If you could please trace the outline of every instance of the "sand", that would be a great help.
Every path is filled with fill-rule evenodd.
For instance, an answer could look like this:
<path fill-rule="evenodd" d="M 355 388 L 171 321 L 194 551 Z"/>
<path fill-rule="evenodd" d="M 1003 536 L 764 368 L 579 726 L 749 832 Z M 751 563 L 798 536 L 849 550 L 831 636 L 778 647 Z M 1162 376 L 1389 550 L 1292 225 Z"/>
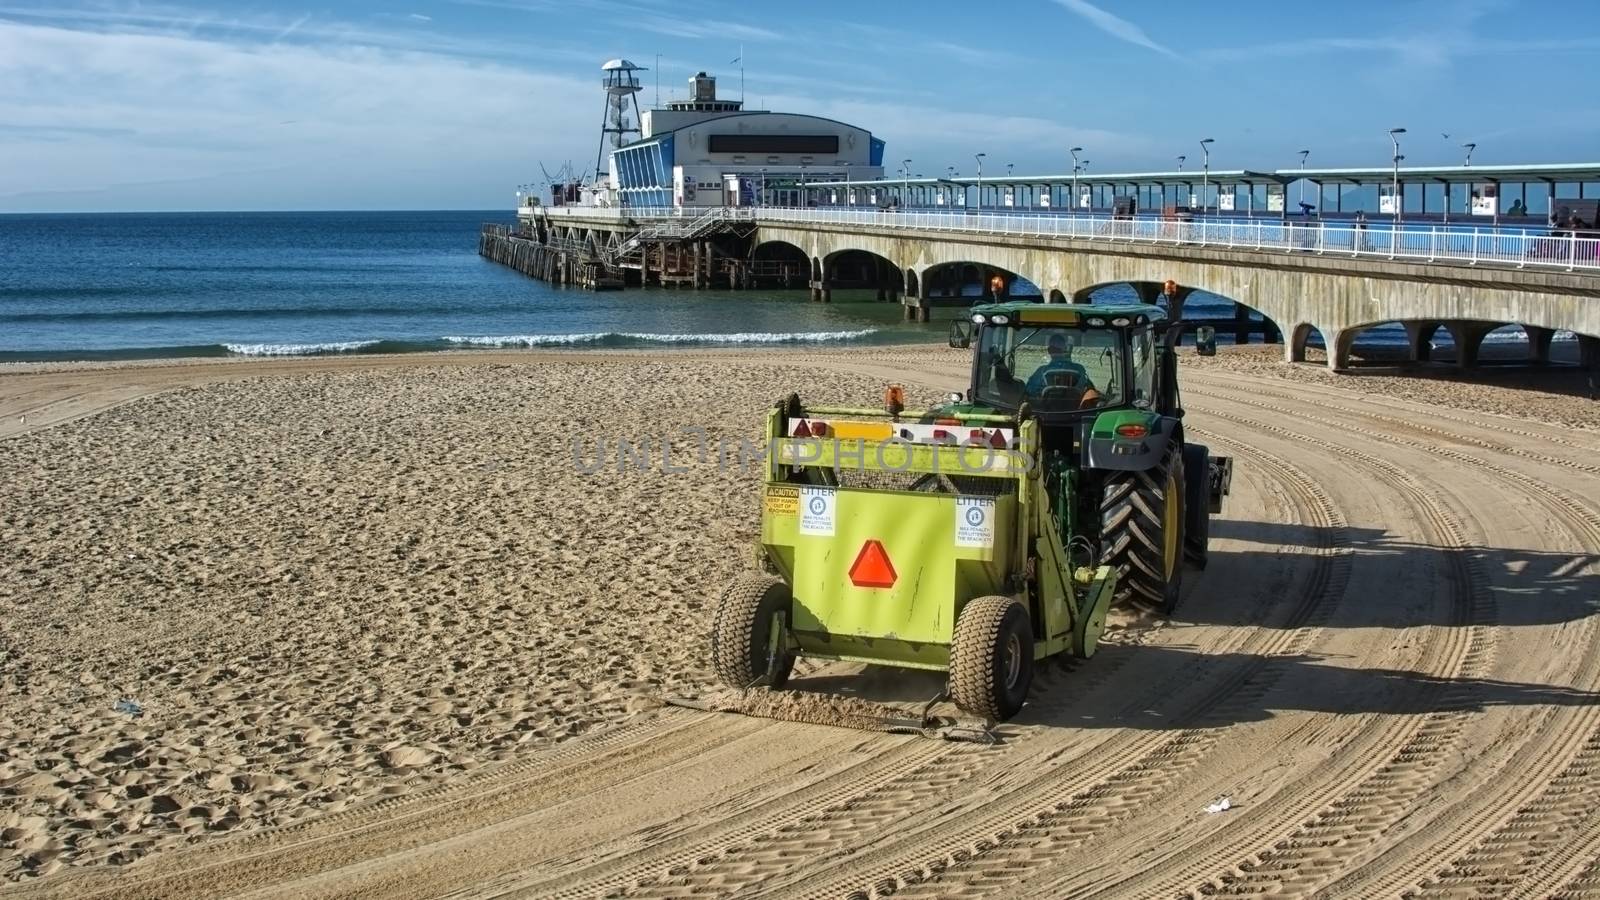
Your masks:
<path fill-rule="evenodd" d="M 76 864 L 121 863 L 192 837 L 276 825 L 380 797 L 402 795 L 652 706 L 652 697 L 708 680 L 702 645 L 707 595 L 747 563 L 758 520 L 749 499 L 759 480 L 755 467 L 734 465 L 737 438 L 758 439 L 764 410 L 791 388 L 870 401 L 882 388 L 869 378 L 823 378 L 799 368 L 748 368 L 705 362 L 418 369 L 239 380 L 151 396 L 86 419 L 13 438 L 3 447 L 8 476 L 0 486 L 0 602 L 7 610 L 0 636 L 0 778 L 5 846 L 0 871 L 10 878 Z M 622 473 L 617 441 L 650 448 L 642 469 L 633 455 Z"/>
<path fill-rule="evenodd" d="M 1191 428 L 1239 462 L 1212 569 L 1191 575 L 1179 620 L 1165 628 L 1126 627 L 1095 660 L 1044 670 L 1028 710 L 996 749 L 660 707 L 659 697 L 713 690 L 704 641 L 713 593 L 749 565 L 758 473 L 699 456 L 700 426 L 711 447 L 758 435 L 763 410 L 791 388 L 818 400 L 873 403 L 891 377 L 925 401 L 965 380 L 961 352 L 908 347 L 879 353 L 504 354 L 103 368 L 37 367 L 0 376 L 0 687 L 0 873 L 32 896 L 214 896 L 256 889 L 302 895 L 431 896 L 457 889 L 656 895 L 717 893 L 1059 896 L 1089 884 L 1129 897 L 1261 887 L 1368 895 L 1525 879 L 1541 894 L 1599 884 L 1600 664 L 1592 660 L 1600 437 L 1580 427 L 1549 443 L 1544 422 L 1593 423 L 1583 403 L 1496 385 L 1461 403 L 1457 384 L 1331 380 L 1314 367 L 1267 371 L 1251 349 L 1184 361 Z M 850 692 L 851 711 L 931 697 L 938 679 L 806 663 L 796 685 Z M 617 439 L 652 445 L 646 466 L 618 468 Z M 1226 793 L 1236 809 L 1213 817 L 1200 810 Z"/>

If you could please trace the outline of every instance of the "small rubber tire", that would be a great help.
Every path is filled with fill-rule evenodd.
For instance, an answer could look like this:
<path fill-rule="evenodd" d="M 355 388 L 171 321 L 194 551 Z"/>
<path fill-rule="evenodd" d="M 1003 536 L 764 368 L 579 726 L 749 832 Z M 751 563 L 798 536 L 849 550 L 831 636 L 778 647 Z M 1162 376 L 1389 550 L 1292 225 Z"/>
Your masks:
<path fill-rule="evenodd" d="M 1004 721 L 1015 715 L 1022 707 L 1028 695 L 1034 666 L 1034 643 L 1027 609 L 1015 599 L 1002 596 L 983 596 L 968 602 L 959 615 L 950 654 L 949 692 L 957 707 L 990 721 Z"/>
<path fill-rule="evenodd" d="M 791 589 L 781 580 L 767 575 L 751 574 L 738 577 L 719 597 L 711 635 L 711 652 L 713 667 L 719 680 L 729 687 L 745 689 L 767 674 L 769 637 L 773 616 L 781 611 L 788 612 L 791 604 Z M 794 663 L 793 655 L 785 654 L 778 667 L 770 688 L 781 689 L 787 681 Z"/>

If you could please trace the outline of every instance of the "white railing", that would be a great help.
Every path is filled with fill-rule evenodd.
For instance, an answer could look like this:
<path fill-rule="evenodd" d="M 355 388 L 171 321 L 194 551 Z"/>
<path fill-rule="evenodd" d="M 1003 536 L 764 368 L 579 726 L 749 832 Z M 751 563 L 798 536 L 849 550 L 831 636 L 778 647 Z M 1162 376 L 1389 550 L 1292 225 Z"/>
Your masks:
<path fill-rule="evenodd" d="M 1395 229 L 1382 222 L 1363 229 L 1347 224 L 1262 219 L 1251 222 L 1179 222 L 1148 218 L 1120 219 L 1104 216 L 975 212 L 770 208 L 726 208 L 722 218 L 772 223 L 848 225 L 938 232 L 992 234 L 1132 243 L 1182 245 L 1266 252 L 1302 252 L 1331 257 L 1390 259 L 1467 265 L 1553 268 L 1568 271 L 1600 272 L 1600 238 L 1564 234 L 1510 233 L 1496 229 L 1440 226 Z M 547 207 L 542 210 L 557 216 L 646 220 L 708 218 L 704 210 L 672 208 Z"/>
<path fill-rule="evenodd" d="M 1508 233 L 1491 229 L 1435 227 L 1419 228 L 1359 227 L 1287 220 L 1260 220 L 1252 222 L 1178 222 L 1155 219 L 1118 219 L 1109 217 L 1003 213 L 762 208 L 756 211 L 757 222 L 851 225 L 942 232 L 979 233 L 1136 243 L 1202 246 L 1233 249 L 1479 265 L 1558 268 L 1566 270 L 1600 271 L 1600 238 Z"/>

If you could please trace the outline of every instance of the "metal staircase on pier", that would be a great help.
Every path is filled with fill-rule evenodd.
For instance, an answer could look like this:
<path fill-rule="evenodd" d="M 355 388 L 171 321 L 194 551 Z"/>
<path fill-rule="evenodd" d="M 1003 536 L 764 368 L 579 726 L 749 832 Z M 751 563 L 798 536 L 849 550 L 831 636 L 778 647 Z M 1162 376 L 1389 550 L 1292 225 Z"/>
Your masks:
<path fill-rule="evenodd" d="M 670 219 L 658 222 L 635 233 L 620 243 L 610 247 L 601 248 L 601 258 L 606 267 L 614 270 L 624 267 L 639 268 L 642 264 L 643 249 L 648 243 L 669 241 L 677 243 L 692 241 L 723 231 L 731 231 L 742 234 L 754 227 L 753 209 L 720 207 L 712 209 L 691 219 Z"/>

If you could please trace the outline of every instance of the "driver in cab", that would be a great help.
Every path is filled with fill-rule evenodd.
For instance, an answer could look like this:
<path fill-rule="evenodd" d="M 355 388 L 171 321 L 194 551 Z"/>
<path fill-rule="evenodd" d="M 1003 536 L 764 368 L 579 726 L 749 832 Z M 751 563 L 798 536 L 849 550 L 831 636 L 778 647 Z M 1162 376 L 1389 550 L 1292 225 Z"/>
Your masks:
<path fill-rule="evenodd" d="M 1081 394 L 1079 405 L 1087 407 L 1099 401 L 1100 395 L 1083 365 L 1072 360 L 1071 346 L 1065 334 L 1053 333 L 1047 338 L 1046 347 L 1049 359 L 1030 376 L 1026 384 L 1026 392 L 1030 397 L 1041 398 L 1047 388 L 1060 384 L 1066 385 L 1071 395 Z"/>

